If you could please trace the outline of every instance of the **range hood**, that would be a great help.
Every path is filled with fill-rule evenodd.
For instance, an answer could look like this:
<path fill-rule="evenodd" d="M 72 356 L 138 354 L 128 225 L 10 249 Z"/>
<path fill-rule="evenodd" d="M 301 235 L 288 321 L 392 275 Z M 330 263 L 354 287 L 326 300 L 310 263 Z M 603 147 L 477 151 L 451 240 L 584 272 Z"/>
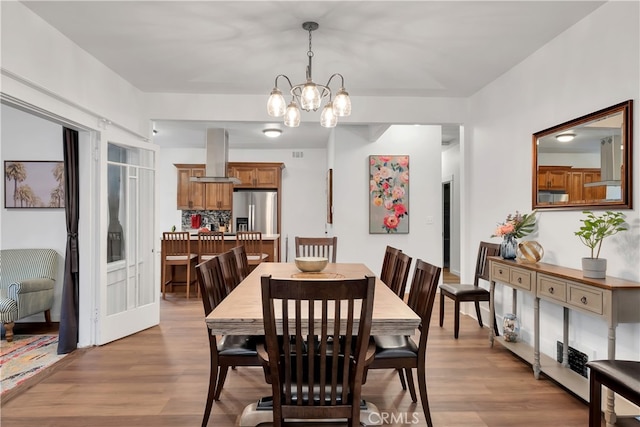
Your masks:
<path fill-rule="evenodd" d="M 616 136 L 608 137 L 601 139 L 601 174 L 600 181 L 588 183 L 584 184 L 584 187 L 613 186 L 621 186 L 621 171 L 622 159 L 621 142 L 620 137 L 616 135 Z"/>
<path fill-rule="evenodd" d="M 191 177 L 190 181 L 194 182 L 213 183 L 228 183 L 241 184 L 240 180 L 234 177 L 227 177 L 228 148 L 228 132 L 224 129 L 212 128 L 207 130 L 205 152 L 205 176 L 201 177 Z"/>

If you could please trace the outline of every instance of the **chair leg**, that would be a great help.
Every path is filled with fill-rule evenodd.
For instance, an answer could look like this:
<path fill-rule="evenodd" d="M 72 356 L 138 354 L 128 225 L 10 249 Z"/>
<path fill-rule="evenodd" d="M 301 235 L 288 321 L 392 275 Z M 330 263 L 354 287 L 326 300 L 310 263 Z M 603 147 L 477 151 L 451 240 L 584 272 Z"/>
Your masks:
<path fill-rule="evenodd" d="M 49 310 L 45 310 L 44 314 L 45 318 L 45 321 L 47 325 L 51 325 L 51 315 L 50 308 Z"/>
<path fill-rule="evenodd" d="M 596 378 L 597 376 L 592 369 L 590 377 L 589 421 L 589 427 L 601 427 L 601 386 L 600 382 Z"/>
<path fill-rule="evenodd" d="M 217 360 L 215 363 L 212 357 L 211 363 L 209 384 L 206 404 L 202 422 L 202 427 L 206 427 L 208 423 L 214 399 L 215 399 L 216 386 L 218 371 Z"/>
<path fill-rule="evenodd" d="M 417 403 L 417 397 L 416 393 L 415 388 L 412 371 L 412 368 L 404 368 L 405 373 L 410 393 L 412 401 Z"/>
<path fill-rule="evenodd" d="M 483 326 L 482 318 L 480 310 L 479 302 L 478 300 L 474 300 L 477 317 L 477 319 L 480 327 L 482 328 Z"/>
<path fill-rule="evenodd" d="M 12 342 L 14 336 L 13 329 L 15 325 L 15 322 L 11 321 L 12 322 L 4 323 L 5 331 L 5 338 L 7 342 Z"/>
<path fill-rule="evenodd" d="M 220 367 L 220 371 L 216 388 L 214 399 L 219 402 L 220 395 L 224 385 L 226 378 L 228 370 L 228 365 L 221 365 Z"/>
<path fill-rule="evenodd" d="M 444 315 L 444 299 L 445 297 L 441 289 L 440 294 L 440 303 L 439 322 L 439 326 L 442 327 L 443 327 Z"/>
<path fill-rule="evenodd" d="M 162 262 L 161 282 L 162 295 L 162 299 L 165 300 L 166 300 L 166 293 L 165 295 L 166 287 L 166 266 L 164 262 Z"/>
<path fill-rule="evenodd" d="M 454 322 L 454 338 L 458 340 L 459 333 L 460 313 L 460 303 L 458 299 L 455 299 L 454 306 L 455 315 Z"/>
<path fill-rule="evenodd" d="M 417 369 L 418 382 L 422 405 L 425 416 L 427 426 L 432 427 L 433 425 L 430 414 L 427 391 L 426 382 L 426 365 L 423 360 L 422 364 L 419 361 Z"/>
<path fill-rule="evenodd" d="M 401 368 L 397 368 L 396 370 L 398 374 L 402 388 L 403 390 L 407 390 L 407 388 L 404 376 L 403 371 Z"/>
<path fill-rule="evenodd" d="M 186 298 L 189 299 L 190 295 L 190 287 L 191 283 L 190 279 L 191 267 L 191 262 L 190 260 L 187 264 L 186 279 Z"/>

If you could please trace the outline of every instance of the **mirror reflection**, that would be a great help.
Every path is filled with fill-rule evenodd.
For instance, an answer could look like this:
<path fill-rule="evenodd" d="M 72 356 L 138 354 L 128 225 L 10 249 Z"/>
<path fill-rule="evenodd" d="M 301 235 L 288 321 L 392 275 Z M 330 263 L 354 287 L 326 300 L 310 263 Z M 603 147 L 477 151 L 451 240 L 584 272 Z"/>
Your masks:
<path fill-rule="evenodd" d="M 534 151 L 533 170 L 533 208 L 541 209 L 556 208 L 631 208 L 630 175 L 631 119 L 632 100 L 625 102 L 533 134 Z"/>

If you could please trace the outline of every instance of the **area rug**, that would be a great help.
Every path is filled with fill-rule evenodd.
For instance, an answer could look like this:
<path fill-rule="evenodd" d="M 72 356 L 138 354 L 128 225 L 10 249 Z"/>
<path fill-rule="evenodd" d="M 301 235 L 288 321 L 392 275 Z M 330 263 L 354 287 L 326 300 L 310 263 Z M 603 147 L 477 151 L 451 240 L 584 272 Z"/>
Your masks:
<path fill-rule="evenodd" d="M 58 335 L 15 335 L 13 342 L 8 343 L 4 340 L 0 342 L 0 378 L 1 380 L 0 395 L 4 395 L 10 390 L 22 384 L 58 361 L 66 355 L 57 355 Z"/>

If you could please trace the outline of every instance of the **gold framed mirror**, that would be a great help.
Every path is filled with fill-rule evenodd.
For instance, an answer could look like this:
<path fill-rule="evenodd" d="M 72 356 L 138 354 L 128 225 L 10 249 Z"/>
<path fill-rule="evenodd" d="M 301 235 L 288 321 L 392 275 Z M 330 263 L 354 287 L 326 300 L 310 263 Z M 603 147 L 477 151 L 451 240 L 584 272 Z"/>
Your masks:
<path fill-rule="evenodd" d="M 586 115 L 533 134 L 532 201 L 532 209 L 632 209 L 632 99 Z"/>

